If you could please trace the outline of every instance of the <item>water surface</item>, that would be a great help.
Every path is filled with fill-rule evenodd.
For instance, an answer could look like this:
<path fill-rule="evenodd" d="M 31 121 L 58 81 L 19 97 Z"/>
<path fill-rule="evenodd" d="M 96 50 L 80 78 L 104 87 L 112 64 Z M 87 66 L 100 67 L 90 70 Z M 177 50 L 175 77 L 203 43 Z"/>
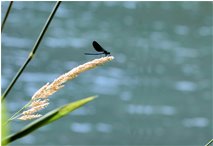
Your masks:
<path fill-rule="evenodd" d="M 11 146 L 20 145 L 205 145 L 212 137 L 212 54 L 212 3 L 208 2 L 62 2 L 34 58 L 30 63 L 6 99 L 8 111 L 11 115 L 24 105 L 38 89 L 46 83 L 52 81 L 58 76 L 81 64 L 100 56 L 85 56 L 84 53 L 93 51 L 92 44 L 93 39 L 98 42 L 115 57 L 113 61 L 93 70 L 83 73 L 77 78 L 67 83 L 63 89 L 50 97 L 50 104 L 44 113 L 69 102 L 93 95 L 98 95 L 99 98 L 64 118 L 40 129 L 25 137 L 12 143 Z M 3 92 L 12 78 L 26 59 L 55 3 L 53 2 L 14 2 L 11 13 L 2 34 L 2 73 L 1 82 Z M 11 125 L 11 131 L 16 132 L 29 122 L 13 121 Z M 2 17 L 4 15 L 9 2 L 2 2 Z"/>

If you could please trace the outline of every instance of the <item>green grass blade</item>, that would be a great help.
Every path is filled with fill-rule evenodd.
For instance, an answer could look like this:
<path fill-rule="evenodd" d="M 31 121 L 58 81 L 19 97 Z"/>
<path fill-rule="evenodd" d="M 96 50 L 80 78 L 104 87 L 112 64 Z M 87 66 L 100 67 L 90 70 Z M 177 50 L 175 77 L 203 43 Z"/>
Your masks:
<path fill-rule="evenodd" d="M 2 142 L 6 142 L 9 143 L 19 138 L 23 137 L 37 129 L 45 125 L 52 123 L 52 122 L 61 118 L 78 108 L 91 101 L 95 99 L 96 97 L 97 96 L 92 96 L 70 103 L 56 109 L 51 111 L 45 115 L 38 119 L 34 121 L 28 125 L 20 131 L 5 138 Z"/>
<path fill-rule="evenodd" d="M 5 102 L 2 102 L 1 105 L 1 138 L 6 136 L 9 132 L 8 133 L 9 129 L 9 125 L 7 124 L 5 124 L 7 120 L 7 115 L 6 106 Z M 7 142 L 8 141 L 5 141 L 1 143 L 2 146 L 6 146 Z"/>

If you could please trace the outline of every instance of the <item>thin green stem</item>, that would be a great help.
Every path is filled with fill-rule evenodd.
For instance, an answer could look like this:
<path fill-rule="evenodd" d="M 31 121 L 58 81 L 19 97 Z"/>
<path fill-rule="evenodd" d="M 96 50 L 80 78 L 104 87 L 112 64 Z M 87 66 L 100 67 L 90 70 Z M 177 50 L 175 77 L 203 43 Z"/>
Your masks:
<path fill-rule="evenodd" d="M 55 14 L 61 2 L 62 1 L 58 1 L 58 3 L 57 1 L 53 9 L 44 26 L 34 46 L 32 49 L 32 50 L 29 55 L 22 67 L 21 67 L 13 79 L 5 91 L 2 96 L 2 100 L 4 100 L 16 82 L 19 77 L 22 73 L 28 64 L 32 59 L 33 58 L 44 35 L 47 30 L 49 25 Z"/>
<path fill-rule="evenodd" d="M 212 139 L 204 146 L 209 146 L 213 143 L 213 139 Z"/>
<path fill-rule="evenodd" d="M 29 101 L 29 102 L 18 111 L 14 114 L 8 119 L 7 123 L 13 120 L 14 119 L 15 119 L 21 115 L 20 113 L 29 106 L 32 102 L 32 100 Z"/>
<path fill-rule="evenodd" d="M 1 33 L 2 33 L 4 26 L 5 23 L 7 19 L 11 9 L 13 2 L 12 0 L 9 5 L 4 18 L 1 26 Z"/>
<path fill-rule="evenodd" d="M 32 103 L 32 100 L 29 101 L 29 102 L 18 111 L 9 118 L 3 125 L 5 125 L 9 123 L 11 121 L 17 118 L 23 114 L 20 113 Z"/>

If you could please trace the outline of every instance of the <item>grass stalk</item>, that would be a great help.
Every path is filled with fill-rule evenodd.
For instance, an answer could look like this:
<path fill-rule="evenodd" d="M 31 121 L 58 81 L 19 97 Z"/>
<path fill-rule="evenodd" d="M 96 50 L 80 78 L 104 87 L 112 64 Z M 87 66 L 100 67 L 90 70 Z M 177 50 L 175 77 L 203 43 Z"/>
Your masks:
<path fill-rule="evenodd" d="M 13 2 L 12 0 L 9 4 L 9 5 L 4 18 L 1 26 L 1 33 L 2 33 L 4 26 L 10 12 Z"/>
<path fill-rule="evenodd" d="M 6 97 L 16 82 L 19 77 L 22 73 L 28 64 L 33 58 L 43 37 L 48 28 L 48 27 L 56 12 L 61 2 L 62 1 L 57 1 L 53 9 L 44 26 L 34 46 L 32 49 L 33 50 L 29 53 L 28 57 L 25 62 L 19 70 L 9 85 L 5 91 L 2 96 L 2 100 L 1 98 L 2 102 Z"/>
<path fill-rule="evenodd" d="M 209 146 L 213 143 L 213 139 L 212 139 L 204 146 Z"/>
<path fill-rule="evenodd" d="M 30 101 L 18 111 L 9 118 L 5 124 L 6 124 L 15 119 L 21 115 L 20 113 L 30 105 L 32 101 Z"/>
<path fill-rule="evenodd" d="M 6 123 L 6 124 L 15 119 L 23 120 L 27 120 L 37 118 L 42 115 L 39 114 L 35 115 L 35 113 L 36 113 L 44 108 L 49 104 L 48 99 L 48 97 L 63 88 L 65 83 L 75 78 L 82 73 L 89 70 L 101 65 L 114 59 L 114 57 L 112 56 L 105 56 L 107 57 L 98 58 L 78 66 L 63 74 L 56 78 L 53 82 L 49 83 L 48 83 L 43 86 L 37 91 L 35 92 L 31 98 L 31 100 L 22 108 L 17 112 L 10 118 L 8 120 Z M 28 107 L 28 110 L 24 110 L 27 109 Z"/>

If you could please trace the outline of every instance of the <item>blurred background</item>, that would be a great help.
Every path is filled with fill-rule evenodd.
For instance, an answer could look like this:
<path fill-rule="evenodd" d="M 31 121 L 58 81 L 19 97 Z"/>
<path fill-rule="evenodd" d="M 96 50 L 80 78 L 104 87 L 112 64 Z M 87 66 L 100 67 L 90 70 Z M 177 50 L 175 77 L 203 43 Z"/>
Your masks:
<path fill-rule="evenodd" d="M 49 111 L 70 102 L 97 94 L 99 98 L 61 119 L 34 132 L 27 136 L 12 143 L 11 146 L 20 145 L 171 145 L 204 145 L 213 137 L 212 130 L 212 41 L 213 32 L 212 2 L 62 2 L 43 40 L 38 49 L 35 57 L 30 63 L 6 99 L 8 113 L 12 114 L 28 102 L 34 93 L 43 85 L 54 80 L 58 76 L 81 64 L 101 56 L 85 56 L 84 52 L 94 52 L 91 41 L 95 40 L 99 43 L 114 56 L 114 60 L 102 66 L 84 73 L 75 79 L 65 84 L 64 88 L 50 97 L 50 106 L 41 112 L 44 114 Z M 55 3 L 56 2 L 14 2 L 2 34 L 1 55 L 2 67 L 1 86 L 3 92 L 20 67 L 24 62 L 32 48 Z M 17 132 L 31 121 L 11 121 L 11 133 Z M 2 19 L 10 2 L 1 2 Z"/>

